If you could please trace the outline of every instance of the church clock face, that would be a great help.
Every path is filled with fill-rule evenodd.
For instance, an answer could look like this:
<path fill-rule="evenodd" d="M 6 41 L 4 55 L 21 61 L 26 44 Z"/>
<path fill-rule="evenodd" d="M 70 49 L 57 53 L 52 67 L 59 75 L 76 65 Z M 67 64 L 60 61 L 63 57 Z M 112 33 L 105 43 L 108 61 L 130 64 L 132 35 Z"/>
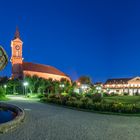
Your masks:
<path fill-rule="evenodd" d="M 18 45 L 15 47 L 17 51 L 18 49 L 19 51 L 20 47 Z"/>

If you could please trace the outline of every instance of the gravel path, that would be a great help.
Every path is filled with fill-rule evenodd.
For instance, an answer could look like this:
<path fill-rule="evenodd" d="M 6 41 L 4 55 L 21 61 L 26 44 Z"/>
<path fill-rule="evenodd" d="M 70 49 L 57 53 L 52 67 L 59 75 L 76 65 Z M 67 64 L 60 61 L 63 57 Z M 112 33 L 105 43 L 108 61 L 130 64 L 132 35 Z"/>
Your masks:
<path fill-rule="evenodd" d="M 127 117 L 123 116 L 107 115 L 98 114 L 79 111 L 64 108 L 46 104 L 40 103 L 35 101 L 21 100 L 23 101 L 12 100 L 7 103 L 11 103 L 25 109 L 26 113 L 26 118 L 23 124 L 22 124 L 16 129 L 11 132 L 9 132 L 5 134 L 0 134 L 0 140 L 139 140 L 140 138 L 140 118 L 138 117 Z"/>

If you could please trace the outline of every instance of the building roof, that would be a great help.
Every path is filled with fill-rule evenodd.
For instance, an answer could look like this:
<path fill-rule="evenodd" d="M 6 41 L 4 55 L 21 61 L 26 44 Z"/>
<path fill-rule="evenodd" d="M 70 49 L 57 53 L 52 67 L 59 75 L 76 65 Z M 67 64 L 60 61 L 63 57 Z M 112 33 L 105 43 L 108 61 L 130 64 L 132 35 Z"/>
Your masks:
<path fill-rule="evenodd" d="M 16 31 L 15 34 L 14 39 L 19 38 L 20 40 L 20 33 L 18 27 L 16 27 Z"/>
<path fill-rule="evenodd" d="M 29 62 L 23 62 L 23 71 L 27 70 L 25 71 L 31 71 L 45 73 L 58 75 L 63 76 L 67 76 L 68 78 L 68 76 L 64 74 L 64 73 L 57 69 L 51 66 L 39 64 L 37 64 Z"/>
<path fill-rule="evenodd" d="M 129 80 L 134 79 L 132 78 L 117 78 L 113 79 L 109 79 L 104 83 L 107 84 L 127 84 Z"/>

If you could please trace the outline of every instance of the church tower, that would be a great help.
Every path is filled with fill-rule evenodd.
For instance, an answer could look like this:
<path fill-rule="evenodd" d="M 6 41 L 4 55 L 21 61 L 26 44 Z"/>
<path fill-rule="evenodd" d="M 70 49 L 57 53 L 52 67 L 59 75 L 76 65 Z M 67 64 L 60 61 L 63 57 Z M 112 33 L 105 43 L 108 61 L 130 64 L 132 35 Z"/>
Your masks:
<path fill-rule="evenodd" d="M 18 28 L 16 28 L 16 30 L 14 38 L 11 42 L 11 48 L 12 54 L 11 58 L 12 68 L 12 78 L 22 78 L 23 76 L 23 72 L 22 65 L 23 61 L 22 54 L 22 47 L 23 43 L 20 38 L 20 34 Z"/>

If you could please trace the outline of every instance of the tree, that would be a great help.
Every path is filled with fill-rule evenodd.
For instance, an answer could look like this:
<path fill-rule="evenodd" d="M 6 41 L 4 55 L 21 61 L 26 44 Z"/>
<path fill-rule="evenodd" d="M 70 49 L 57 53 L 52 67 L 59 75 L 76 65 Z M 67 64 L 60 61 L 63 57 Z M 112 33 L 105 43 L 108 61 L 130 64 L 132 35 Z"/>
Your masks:
<path fill-rule="evenodd" d="M 1 98 L 5 97 L 5 93 L 3 88 L 2 87 L 1 85 L 0 88 L 0 101 L 1 99 Z"/>
<path fill-rule="evenodd" d="M 87 84 L 92 85 L 92 81 L 90 77 L 88 76 L 82 76 L 78 79 L 78 83 L 79 82 L 82 84 Z"/>
<path fill-rule="evenodd" d="M 42 78 L 39 78 L 38 81 L 38 85 L 39 85 L 38 89 L 38 93 L 43 93 L 47 90 L 46 89 L 47 80 Z"/>
<path fill-rule="evenodd" d="M 0 85 L 3 85 L 7 83 L 8 79 L 8 77 L 4 76 L 6 77 L 0 77 Z"/>
<path fill-rule="evenodd" d="M 29 83 L 28 86 L 28 88 L 31 94 L 32 93 L 37 93 L 39 86 L 38 82 L 39 80 L 39 79 L 36 75 L 32 76 L 28 75 L 24 78 L 24 82 L 25 81 Z"/>
<path fill-rule="evenodd" d="M 16 79 L 9 79 L 7 83 L 7 89 L 8 93 L 13 93 L 11 94 L 18 93 L 19 93 L 20 90 L 21 92 L 22 85 L 21 84 L 22 82 L 20 80 Z"/>

